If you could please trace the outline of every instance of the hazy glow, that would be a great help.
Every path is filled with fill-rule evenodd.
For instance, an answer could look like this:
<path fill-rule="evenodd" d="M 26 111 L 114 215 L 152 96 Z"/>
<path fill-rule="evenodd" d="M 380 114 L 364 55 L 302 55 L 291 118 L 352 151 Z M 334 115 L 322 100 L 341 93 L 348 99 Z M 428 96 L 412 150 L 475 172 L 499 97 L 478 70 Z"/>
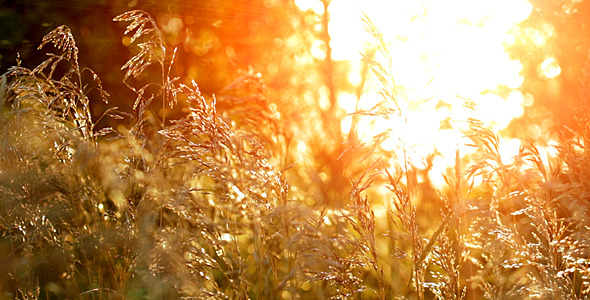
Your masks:
<path fill-rule="evenodd" d="M 442 155 L 434 160 L 433 174 L 443 173 L 445 168 L 454 164 L 455 151 L 459 148 L 463 155 L 474 150 L 463 146 L 466 142 L 461 131 L 467 128 L 466 118 L 477 117 L 496 132 L 506 128 L 511 120 L 524 114 L 524 106 L 534 100 L 526 98 L 519 89 L 523 83 L 522 66 L 519 61 L 511 59 L 505 49 L 506 45 L 515 44 L 516 38 L 509 30 L 527 18 L 532 10 L 532 5 L 525 0 L 459 0 L 383 1 L 371 0 L 367 1 L 333 1 L 330 6 L 331 17 L 330 30 L 334 59 L 350 61 L 355 71 L 347 77 L 352 84 L 360 83 L 360 54 L 372 39 L 364 29 L 365 25 L 361 19 L 363 11 L 382 32 L 389 45 L 393 63 L 392 72 L 398 86 L 398 96 L 406 105 L 407 124 L 399 120 L 374 120 L 361 123 L 359 128 L 362 138 L 368 139 L 384 130 L 392 129 L 391 137 L 382 145 L 386 150 L 397 151 L 402 147 L 409 151 L 412 161 L 418 165 L 427 154 L 437 151 Z M 375 93 L 377 84 L 373 83 L 372 88 L 361 98 L 360 109 L 369 109 L 382 99 Z M 547 77 L 552 78 L 560 74 L 559 64 L 549 59 L 540 66 L 540 72 Z M 354 111 L 356 100 L 352 95 L 340 94 L 339 104 L 349 113 Z M 519 148 L 514 140 L 503 140 L 507 162 Z M 315 5 L 321 1 L 307 1 L 299 0 L 298 5 L 321 13 L 323 9 Z M 463 107 L 467 98 L 479 107 L 474 111 Z M 350 129 L 350 120 L 345 120 L 342 125 L 344 130 Z M 546 35 L 538 35 L 538 43 L 545 43 Z M 433 178 L 436 184 L 442 184 L 442 178 Z"/>
<path fill-rule="evenodd" d="M 318 14 L 322 14 L 324 10 L 322 2 L 319 0 L 295 0 L 295 4 L 302 10 L 304 11 L 311 10 Z"/>
<path fill-rule="evenodd" d="M 542 75 L 549 79 L 557 77 L 561 72 L 561 69 L 555 58 L 551 57 L 549 57 L 542 62 L 540 66 L 540 70 Z"/>

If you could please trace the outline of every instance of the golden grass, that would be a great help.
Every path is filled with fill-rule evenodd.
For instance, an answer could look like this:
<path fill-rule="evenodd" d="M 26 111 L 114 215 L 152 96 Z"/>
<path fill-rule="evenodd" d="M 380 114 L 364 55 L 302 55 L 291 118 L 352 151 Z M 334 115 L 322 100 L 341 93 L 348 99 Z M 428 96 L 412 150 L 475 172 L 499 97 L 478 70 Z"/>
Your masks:
<path fill-rule="evenodd" d="M 363 171 L 351 181 L 349 194 L 339 209 L 301 200 L 315 196 L 303 187 L 291 188 L 283 166 L 291 152 L 274 150 L 273 138 L 289 130 L 274 116 L 272 104 L 260 97 L 257 103 L 241 102 L 239 109 L 219 112 L 215 98 L 202 96 L 196 83 L 189 87 L 170 77 L 176 53 L 168 50 L 153 19 L 142 11 L 131 11 L 114 19 L 131 23 L 126 29 L 140 50 L 123 67 L 126 81 L 147 71 L 150 64 L 157 64 L 162 80 L 137 88 L 126 82 L 137 95 L 129 129 L 96 129 L 87 95 L 92 89 L 107 97 L 98 78 L 90 69 L 80 69 L 76 44 L 68 27 L 59 27 L 43 38 L 43 45 L 53 43 L 62 54 L 50 54 L 47 60 L 32 70 L 15 65 L 0 78 L 0 99 L 0 261 L 5 271 L 0 273 L 0 298 L 108 298 L 285 299 L 498 298 L 586 298 L 590 292 L 590 248 L 588 207 L 590 158 L 587 151 L 588 131 L 560 141 L 558 161 L 545 165 L 532 141 L 509 166 L 501 162 L 497 135 L 473 119 L 468 134 L 477 150 L 477 157 L 463 169 L 458 158 L 454 173 L 447 178 L 449 187 L 426 200 L 424 186 L 418 183 L 414 163 L 404 156 L 402 163 L 385 168 L 378 147 L 364 146 L 351 135 L 340 158 L 346 166 Z M 364 58 L 382 84 L 383 105 L 374 111 L 356 113 L 360 117 L 383 116 L 405 118 L 388 69 L 368 55 Z M 180 120 L 160 119 L 148 112 L 153 99 L 161 96 L 164 111 L 181 99 L 189 104 L 188 113 Z M 390 56 L 377 28 L 367 21 L 381 56 Z M 483 186 L 469 187 L 470 175 L 485 178 Z M 375 203 L 385 204 L 387 211 L 383 217 L 374 213 Z M 384 185 L 391 191 L 385 198 L 371 187 Z M 109 109 L 104 115 L 119 118 L 124 114 Z M 242 79 L 257 83 L 258 77 L 247 73 Z M 92 73 L 92 82 L 83 82 L 83 72 Z"/>

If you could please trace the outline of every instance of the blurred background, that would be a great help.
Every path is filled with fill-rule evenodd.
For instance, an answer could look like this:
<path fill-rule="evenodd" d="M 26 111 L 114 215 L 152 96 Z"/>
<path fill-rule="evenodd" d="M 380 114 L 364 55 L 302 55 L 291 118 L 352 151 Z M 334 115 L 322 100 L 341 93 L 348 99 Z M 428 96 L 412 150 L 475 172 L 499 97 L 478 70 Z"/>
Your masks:
<path fill-rule="evenodd" d="M 410 291 L 413 276 L 418 299 L 429 280 L 417 278 L 430 267 L 432 278 L 452 279 L 455 297 L 468 288 L 476 299 L 493 286 L 517 291 L 559 299 L 556 287 L 579 297 L 588 292 L 588 196 L 588 84 L 590 3 L 578 0 L 418 0 L 414 1 L 276 0 L 0 0 L 0 61 L 2 72 L 17 64 L 32 69 L 47 58 L 46 53 L 63 53 L 47 45 L 38 50 L 44 36 L 60 25 L 68 25 L 78 45 L 80 67 L 93 69 L 110 95 L 105 104 L 89 78 L 83 78 L 98 129 L 112 125 L 124 138 L 99 137 L 98 148 L 77 146 L 78 138 L 63 138 L 53 115 L 37 114 L 53 122 L 21 121 L 19 110 L 6 110 L 3 154 L 0 183 L 6 211 L 13 214 L 1 246 L 7 264 L 23 269 L 21 278 L 1 279 L 6 282 L 29 283 L 44 295 L 83 295 L 98 291 L 105 295 L 148 295 L 157 280 L 151 274 L 169 261 L 148 254 L 170 256 L 170 267 L 160 283 L 192 283 L 195 273 L 205 282 L 218 284 L 239 295 L 309 295 L 322 300 L 334 281 L 351 288 L 336 293 L 354 295 L 362 285 L 381 288 L 382 299 L 391 291 L 415 295 Z M 160 31 L 166 46 L 164 67 L 156 63 L 137 76 L 126 78 L 122 66 L 141 50 L 124 31 L 129 22 L 113 22 L 114 17 L 131 10 L 147 11 Z M 156 91 L 167 75 L 188 86 L 195 82 L 206 98 L 200 99 L 198 92 L 179 93 L 174 108 L 157 96 L 144 114 L 132 108 L 138 95 L 129 88 L 149 85 Z M 187 94 L 201 100 L 199 122 L 177 122 L 188 113 Z M 29 279 L 29 256 L 38 261 L 41 285 Z M 121 120 L 100 117 L 114 106 L 129 116 Z M 199 261 L 204 248 L 227 269 Z M 53 256 L 68 261 L 67 272 L 55 272 Z M 186 260 L 187 249 L 195 249 L 194 265 L 175 263 Z M 42 92 L 42 97 L 57 97 L 65 87 Z M 435 277 L 448 261 L 452 276 Z M 54 223 L 65 228 L 64 234 L 43 229 Z M 58 80 L 69 67 L 63 62 L 52 78 Z M 551 282 L 542 294 L 533 289 L 538 282 Z M 216 139 L 219 132 L 228 136 L 229 147 Z M 217 245 L 226 245 L 230 252 L 225 259 Z M 217 228 L 216 235 L 207 236 L 200 229 Z M 22 240 L 23 254 L 11 248 Z M 37 81 L 15 81 L 27 88 Z M 95 286 L 119 288 L 101 292 Z M 263 272 L 274 279 L 262 283 Z M 130 135 L 129 126 L 142 127 Z M 216 276 L 206 278 L 201 269 Z M 319 285 L 310 286 L 310 275 Z M 216 110 L 208 109 L 215 98 Z M 370 261 L 379 258 L 383 267 Z"/>
<path fill-rule="evenodd" d="M 298 177 L 320 182 L 317 199 L 338 199 L 354 170 L 345 171 L 341 161 L 345 142 L 353 133 L 366 143 L 380 138 L 380 147 L 386 157 L 394 158 L 403 138 L 417 167 L 427 170 L 434 186 L 443 185 L 442 173 L 454 163 L 456 149 L 464 156 L 472 151 L 465 144 L 464 132 L 467 118 L 476 117 L 501 135 L 506 158 L 516 155 L 523 139 L 532 139 L 543 145 L 550 145 L 563 126 L 579 130 L 573 115 L 584 115 L 588 109 L 585 91 L 590 38 L 588 32 L 590 3 L 579 0 L 547 1 L 499 1 L 492 3 L 472 1 L 452 1 L 442 4 L 435 1 L 366 1 L 362 2 L 327 0 L 172 0 L 168 1 L 130 0 L 1 0 L 0 6 L 0 62 L 3 71 L 16 63 L 18 54 L 23 66 L 34 67 L 45 58 L 45 50 L 36 50 L 43 36 L 62 23 L 71 28 L 79 47 L 81 67 L 90 67 L 98 74 L 110 96 L 108 105 L 95 99 L 93 114 L 98 118 L 109 106 L 130 112 L 135 96 L 122 82 L 124 74 L 119 68 L 138 50 L 123 33 L 126 24 L 112 21 L 113 17 L 128 10 L 143 10 L 151 14 L 165 35 L 166 43 L 178 49 L 172 74 L 188 85 L 193 79 L 207 96 L 217 95 L 220 110 L 233 109 L 262 95 L 277 110 L 291 140 L 284 144 L 296 153 L 293 160 L 299 162 Z M 375 80 L 363 58 L 376 57 L 374 39 L 365 29 L 364 15 L 379 28 L 388 45 L 391 56 L 389 63 L 400 100 L 408 117 L 402 127 L 397 121 L 380 118 L 357 120 L 353 131 L 351 114 L 357 111 L 369 112 L 383 103 Z M 180 103 L 169 115 L 174 119 L 183 115 L 184 104 Z M 143 75 L 132 82 L 150 82 L 152 75 Z M 465 108 L 466 100 L 476 105 L 475 113 Z M 99 122 L 98 127 L 112 125 L 106 117 Z M 262 79 L 256 82 L 242 80 L 249 77 Z"/>

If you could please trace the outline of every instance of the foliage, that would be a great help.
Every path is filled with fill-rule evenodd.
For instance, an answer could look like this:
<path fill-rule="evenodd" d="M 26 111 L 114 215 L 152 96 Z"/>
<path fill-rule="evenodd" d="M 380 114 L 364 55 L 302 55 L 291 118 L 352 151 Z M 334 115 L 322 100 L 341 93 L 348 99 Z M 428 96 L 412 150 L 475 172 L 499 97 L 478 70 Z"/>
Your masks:
<path fill-rule="evenodd" d="M 296 156 L 288 144 L 292 137 L 275 104 L 265 97 L 261 76 L 249 71 L 226 87 L 226 103 L 202 94 L 197 83 L 185 84 L 173 75 L 176 50 L 167 46 L 151 16 L 143 11 L 129 11 L 114 19 L 129 23 L 126 32 L 139 50 L 124 66 L 126 83 L 135 94 L 132 114 L 107 109 L 103 117 L 130 120 L 131 125 L 97 130 L 87 95 L 95 92 L 106 100 L 107 94 L 94 71 L 79 68 L 78 49 L 68 26 L 57 27 L 44 38 L 42 45 L 53 44 L 58 51 L 32 70 L 16 65 L 0 78 L 0 233 L 0 258 L 6 271 L 0 274 L 0 290 L 6 298 L 170 298 L 259 299 L 302 298 L 308 299 L 473 298 L 586 298 L 590 292 L 588 217 L 588 131 L 562 135 L 556 158 L 545 158 L 531 140 L 510 163 L 502 160 L 498 136 L 473 118 L 467 135 L 477 150 L 475 156 L 462 162 L 457 154 L 456 166 L 447 175 L 448 188 L 437 192 L 419 180 L 424 172 L 403 152 L 385 163 L 377 136 L 374 145 L 364 145 L 354 133 L 357 118 L 374 117 L 398 118 L 408 126 L 403 100 L 397 97 L 388 59 L 390 54 L 377 28 L 367 19 L 368 30 L 374 35 L 377 49 L 364 57 L 381 84 L 382 104 L 369 111 L 356 112 L 352 128 L 337 157 L 343 174 L 352 175 L 345 192 L 317 194 L 300 179 L 290 183 L 289 162 Z M 156 65 L 160 81 L 137 86 L 134 78 L 152 70 L 151 65 Z M 181 101 L 189 108 L 181 119 L 166 119 L 166 109 Z M 340 207 L 310 198 L 347 195 L 345 199 L 333 199 Z M 151 112 L 154 98 L 162 99 L 162 117 Z M 248 85 L 248 94 L 238 91 Z"/>

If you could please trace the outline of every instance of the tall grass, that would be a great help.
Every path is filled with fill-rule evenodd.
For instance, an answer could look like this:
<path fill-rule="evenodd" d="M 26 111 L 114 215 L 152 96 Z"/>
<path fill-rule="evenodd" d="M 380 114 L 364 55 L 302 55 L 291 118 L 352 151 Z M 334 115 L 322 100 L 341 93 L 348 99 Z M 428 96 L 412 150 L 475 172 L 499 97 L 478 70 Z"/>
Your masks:
<path fill-rule="evenodd" d="M 143 11 L 131 11 L 114 18 L 129 24 L 126 30 L 138 52 L 123 66 L 127 86 L 136 94 L 133 114 L 110 109 L 102 116 L 125 120 L 128 125 L 97 130 L 91 112 L 91 98 L 109 99 L 95 73 L 78 65 L 78 50 L 70 30 L 62 25 L 47 35 L 41 44 L 54 46 L 47 60 L 32 70 L 16 65 L 0 77 L 0 232 L 0 260 L 5 271 L 0 273 L 0 297 L 25 299 L 56 298 L 341 299 L 435 298 L 439 299 L 492 298 L 586 298 L 590 292 L 588 217 L 588 130 L 561 137 L 557 157 L 547 160 L 531 140 L 509 164 L 500 157 L 502 144 L 496 134 L 473 118 L 468 135 L 477 151 L 474 157 L 461 159 L 459 153 L 446 178 L 449 187 L 435 192 L 416 179 L 429 171 L 418 168 L 405 152 L 395 159 L 384 161 L 379 145 L 382 136 L 376 136 L 373 145 L 365 145 L 353 134 L 359 119 L 373 116 L 407 119 L 404 99 L 399 99 L 389 63 L 391 55 L 378 29 L 367 20 L 368 29 L 376 39 L 376 50 L 365 56 L 366 63 L 380 83 L 383 102 L 372 110 L 355 112 L 352 131 L 339 158 L 351 176 L 350 191 L 341 208 L 299 200 L 314 196 L 302 187 L 293 188 L 286 179 L 287 166 L 293 157 L 287 144 L 293 137 L 276 113 L 276 105 L 264 97 L 264 84 L 259 75 L 248 71 L 224 90 L 232 95 L 231 106 L 201 93 L 197 82 L 187 85 L 171 77 L 176 51 L 168 48 L 153 18 Z M 189 109 L 181 119 L 167 118 L 167 110 L 182 100 Z M 159 72 L 160 81 L 141 85 L 134 78 L 151 71 Z M 244 85 L 255 85 L 247 94 L 236 92 Z M 162 109 L 152 107 L 155 98 L 161 99 Z M 477 177 L 482 179 L 482 185 L 470 186 Z M 382 185 L 389 189 L 387 194 L 377 192 Z M 376 207 L 385 207 L 385 213 L 376 213 Z"/>

